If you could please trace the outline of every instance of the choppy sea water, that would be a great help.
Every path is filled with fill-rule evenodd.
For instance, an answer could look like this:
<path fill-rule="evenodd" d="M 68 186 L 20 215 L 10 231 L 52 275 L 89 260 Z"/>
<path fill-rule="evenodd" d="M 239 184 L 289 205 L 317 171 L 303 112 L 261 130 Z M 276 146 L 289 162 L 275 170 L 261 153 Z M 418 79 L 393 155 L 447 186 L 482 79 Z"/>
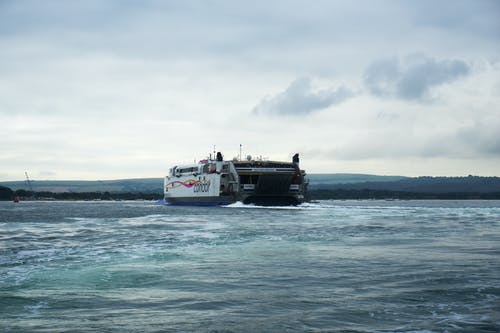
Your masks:
<path fill-rule="evenodd" d="M 268 208 L 236 205 L 215 208 L 162 206 L 147 202 L 0 202 L 0 332 L 420 332 L 500 332 L 500 201 L 323 201 L 292 208 Z"/>

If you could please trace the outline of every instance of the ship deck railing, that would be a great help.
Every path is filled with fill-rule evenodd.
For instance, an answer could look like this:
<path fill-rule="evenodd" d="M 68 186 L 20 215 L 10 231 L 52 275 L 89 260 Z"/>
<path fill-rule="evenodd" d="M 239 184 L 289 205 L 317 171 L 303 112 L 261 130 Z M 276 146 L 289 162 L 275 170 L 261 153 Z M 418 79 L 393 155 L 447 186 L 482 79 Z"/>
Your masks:
<path fill-rule="evenodd" d="M 241 167 L 236 167 L 236 171 L 257 172 L 293 172 L 296 170 L 293 168 L 255 168 L 245 167 L 239 168 Z"/>

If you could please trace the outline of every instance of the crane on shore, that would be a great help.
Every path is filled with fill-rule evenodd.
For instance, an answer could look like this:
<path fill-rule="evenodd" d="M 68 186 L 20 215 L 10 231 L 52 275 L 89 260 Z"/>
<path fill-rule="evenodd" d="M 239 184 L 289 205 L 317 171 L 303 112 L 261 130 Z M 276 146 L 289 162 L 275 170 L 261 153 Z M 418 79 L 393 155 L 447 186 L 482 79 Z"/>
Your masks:
<path fill-rule="evenodd" d="M 30 179 L 27 171 L 25 171 L 26 178 L 26 182 L 32 195 L 32 198 L 35 198 L 35 192 L 34 192 L 32 184 L 32 180 Z"/>

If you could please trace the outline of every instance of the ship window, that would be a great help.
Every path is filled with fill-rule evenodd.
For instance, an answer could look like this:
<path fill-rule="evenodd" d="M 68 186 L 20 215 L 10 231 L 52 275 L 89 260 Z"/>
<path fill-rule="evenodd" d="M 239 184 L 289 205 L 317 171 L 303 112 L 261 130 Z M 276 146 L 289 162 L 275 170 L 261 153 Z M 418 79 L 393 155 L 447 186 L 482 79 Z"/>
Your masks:
<path fill-rule="evenodd" d="M 194 173 L 198 171 L 198 167 L 189 167 L 191 168 L 186 168 L 178 169 L 178 172 L 183 174 L 190 173 Z"/>

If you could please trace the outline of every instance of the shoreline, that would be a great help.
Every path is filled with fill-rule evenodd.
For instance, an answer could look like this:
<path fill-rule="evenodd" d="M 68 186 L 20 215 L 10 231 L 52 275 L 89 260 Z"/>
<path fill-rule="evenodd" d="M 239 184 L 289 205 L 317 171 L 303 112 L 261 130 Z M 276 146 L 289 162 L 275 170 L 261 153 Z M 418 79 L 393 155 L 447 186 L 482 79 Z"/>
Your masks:
<path fill-rule="evenodd" d="M 308 192 L 310 200 L 500 200 L 500 192 L 456 192 L 438 193 L 377 190 L 364 189 L 360 190 L 346 189 L 337 189 L 333 190 L 311 190 Z M 157 193 L 129 192 L 46 192 L 48 191 L 39 192 L 23 191 L 13 191 L 12 195 L 1 198 L 2 201 L 13 201 L 15 196 L 21 201 L 114 201 L 137 200 L 153 201 L 163 199 L 163 194 Z"/>

